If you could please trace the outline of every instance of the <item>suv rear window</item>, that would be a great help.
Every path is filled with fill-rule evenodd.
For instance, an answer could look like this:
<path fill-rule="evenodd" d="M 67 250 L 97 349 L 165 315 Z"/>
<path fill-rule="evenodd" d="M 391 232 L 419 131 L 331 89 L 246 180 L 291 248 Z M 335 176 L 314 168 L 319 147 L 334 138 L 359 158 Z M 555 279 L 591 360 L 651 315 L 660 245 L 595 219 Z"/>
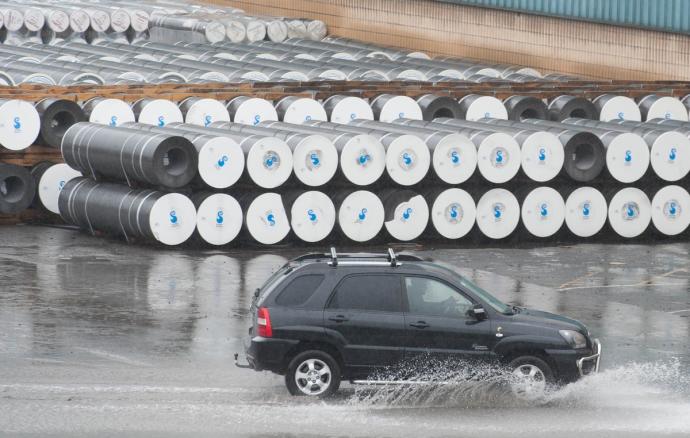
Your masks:
<path fill-rule="evenodd" d="M 290 306 L 295 306 L 305 303 L 315 292 L 324 280 L 325 276 L 320 274 L 311 274 L 309 275 L 303 275 L 294 279 L 280 292 L 275 301 L 277 305 Z"/>
<path fill-rule="evenodd" d="M 401 294 L 400 277 L 393 275 L 355 275 L 344 278 L 339 285 L 328 306 L 330 309 L 342 309 L 371 311 L 394 312 L 401 312 Z"/>

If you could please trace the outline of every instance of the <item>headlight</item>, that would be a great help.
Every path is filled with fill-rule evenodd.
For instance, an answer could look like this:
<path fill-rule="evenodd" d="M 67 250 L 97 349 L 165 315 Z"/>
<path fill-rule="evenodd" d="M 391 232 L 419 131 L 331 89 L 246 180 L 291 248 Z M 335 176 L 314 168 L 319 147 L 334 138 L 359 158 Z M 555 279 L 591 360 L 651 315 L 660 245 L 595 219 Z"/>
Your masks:
<path fill-rule="evenodd" d="M 587 342 L 585 336 L 579 332 L 571 330 L 559 330 L 559 333 L 567 343 L 571 346 L 576 349 L 586 348 Z"/>

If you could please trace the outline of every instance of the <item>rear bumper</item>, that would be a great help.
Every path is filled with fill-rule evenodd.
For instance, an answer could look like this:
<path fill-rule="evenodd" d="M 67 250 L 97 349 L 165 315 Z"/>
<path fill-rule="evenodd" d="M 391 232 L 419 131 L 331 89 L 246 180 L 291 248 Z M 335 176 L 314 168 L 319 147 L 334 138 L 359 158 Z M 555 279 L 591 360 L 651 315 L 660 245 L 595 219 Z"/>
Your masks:
<path fill-rule="evenodd" d="M 267 370 L 279 373 L 283 371 L 286 365 L 285 360 L 288 354 L 299 342 L 295 341 L 275 338 L 265 338 L 256 336 L 245 342 L 245 353 L 247 361 L 249 367 L 257 371 Z"/>

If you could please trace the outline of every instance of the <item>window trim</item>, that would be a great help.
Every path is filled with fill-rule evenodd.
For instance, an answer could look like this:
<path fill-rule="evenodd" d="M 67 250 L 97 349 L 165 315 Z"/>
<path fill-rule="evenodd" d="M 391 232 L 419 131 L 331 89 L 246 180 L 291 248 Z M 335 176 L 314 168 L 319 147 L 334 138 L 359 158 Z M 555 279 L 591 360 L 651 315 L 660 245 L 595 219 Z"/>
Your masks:
<path fill-rule="evenodd" d="M 449 282 L 444 279 L 427 275 L 413 274 L 402 274 L 401 279 L 403 291 L 402 295 L 403 305 L 403 313 L 407 315 L 417 315 L 417 313 L 410 312 L 409 302 L 407 295 L 407 288 L 405 278 L 410 277 L 416 277 L 439 282 L 454 290 L 468 300 L 474 305 L 480 304 L 485 305 L 483 303 L 479 302 L 461 288 L 458 287 Z M 432 318 L 441 318 L 458 319 L 451 316 L 435 315 L 423 315 Z M 464 320 L 472 319 L 465 315 Z"/>
<path fill-rule="evenodd" d="M 405 306 L 404 303 L 403 285 L 402 280 L 403 275 L 396 273 L 356 273 L 352 274 L 347 274 L 341 278 L 333 289 L 326 302 L 324 307 L 324 311 L 339 311 L 337 310 L 352 312 L 362 312 L 382 314 L 396 314 L 403 315 Z M 398 278 L 399 286 L 398 290 L 399 296 L 399 301 L 400 309 L 391 311 L 386 310 L 364 309 L 358 309 L 332 308 L 331 304 L 343 283 L 348 279 L 354 277 L 361 277 L 364 276 L 393 276 Z"/>

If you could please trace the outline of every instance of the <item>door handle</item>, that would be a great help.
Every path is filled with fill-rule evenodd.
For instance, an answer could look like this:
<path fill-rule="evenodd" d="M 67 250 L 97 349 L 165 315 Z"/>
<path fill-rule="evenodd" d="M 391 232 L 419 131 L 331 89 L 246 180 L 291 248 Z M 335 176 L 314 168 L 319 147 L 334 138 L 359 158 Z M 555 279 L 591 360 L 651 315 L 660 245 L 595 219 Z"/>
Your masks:
<path fill-rule="evenodd" d="M 415 323 L 411 323 L 410 326 L 420 329 L 428 328 L 429 326 L 430 325 L 423 321 L 419 321 Z"/>
<path fill-rule="evenodd" d="M 338 315 L 328 318 L 331 322 L 332 321 L 339 323 L 349 321 L 349 318 L 348 318 L 343 315 Z"/>

